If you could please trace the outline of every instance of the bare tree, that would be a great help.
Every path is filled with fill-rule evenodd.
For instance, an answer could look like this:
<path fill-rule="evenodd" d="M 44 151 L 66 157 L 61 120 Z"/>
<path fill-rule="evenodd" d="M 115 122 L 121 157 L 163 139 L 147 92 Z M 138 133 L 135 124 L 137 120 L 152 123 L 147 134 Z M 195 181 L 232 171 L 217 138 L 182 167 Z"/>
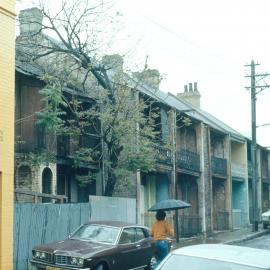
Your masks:
<path fill-rule="evenodd" d="M 114 17 L 109 15 L 113 7 L 113 2 L 97 1 L 85 1 L 62 1 L 59 11 L 50 11 L 44 4 L 40 4 L 40 9 L 33 10 L 37 17 L 21 13 L 21 23 L 29 27 L 28 31 L 23 31 L 18 39 L 19 47 L 27 57 L 27 61 L 40 65 L 44 70 L 42 80 L 46 82 L 46 86 L 41 92 L 47 105 L 45 109 L 39 113 L 39 123 L 44 129 L 57 135 L 68 136 L 90 136 L 92 140 L 97 139 L 97 143 L 90 147 L 81 147 L 76 153 L 74 164 L 78 166 L 93 162 L 101 162 L 105 168 L 107 177 L 104 191 L 105 195 L 112 196 L 117 181 L 128 181 L 131 175 L 138 169 L 147 172 L 153 170 L 157 156 L 155 139 L 158 133 L 155 129 L 157 112 L 151 109 L 149 98 L 139 98 L 137 86 L 140 81 L 135 81 L 125 74 L 122 69 L 121 57 L 117 56 L 102 63 L 98 55 L 102 50 L 111 45 L 112 37 L 108 40 L 106 27 L 108 21 L 112 26 Z M 84 176 L 78 176 L 78 180 L 82 183 L 86 183 L 93 179 L 93 174 Z M 67 99 L 64 92 L 68 87 L 76 90 L 72 95 L 72 99 Z M 89 102 L 82 102 L 80 97 L 83 93 L 89 98 Z"/>

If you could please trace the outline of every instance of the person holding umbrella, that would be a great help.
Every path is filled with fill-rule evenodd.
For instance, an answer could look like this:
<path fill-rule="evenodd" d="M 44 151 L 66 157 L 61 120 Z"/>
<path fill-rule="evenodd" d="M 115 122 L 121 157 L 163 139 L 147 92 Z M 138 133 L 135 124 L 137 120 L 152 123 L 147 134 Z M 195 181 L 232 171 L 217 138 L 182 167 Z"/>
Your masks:
<path fill-rule="evenodd" d="M 174 235 L 174 233 L 173 228 L 169 222 L 165 220 L 166 215 L 165 211 L 161 210 L 158 210 L 156 214 L 156 221 L 153 225 L 151 229 L 151 235 L 154 239 L 156 241 L 155 243 L 155 247 L 157 251 L 158 261 L 158 263 L 166 257 L 169 252 L 169 244 L 167 240 L 167 238 L 175 236 Z"/>

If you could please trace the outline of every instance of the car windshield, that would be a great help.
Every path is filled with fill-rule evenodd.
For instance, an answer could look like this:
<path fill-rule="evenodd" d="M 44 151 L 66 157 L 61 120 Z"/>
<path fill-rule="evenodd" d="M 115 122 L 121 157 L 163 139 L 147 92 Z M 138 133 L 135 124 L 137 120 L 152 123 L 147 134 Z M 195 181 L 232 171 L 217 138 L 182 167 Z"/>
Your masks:
<path fill-rule="evenodd" d="M 181 269 L 188 270 L 254 270 L 263 269 L 259 267 L 242 265 L 235 263 L 208 259 L 189 256 L 179 255 L 173 255 L 168 258 L 168 260 L 159 268 L 157 269 L 162 270 L 177 270 Z"/>
<path fill-rule="evenodd" d="M 114 244 L 120 231 L 120 228 L 106 226 L 100 225 L 82 225 L 71 237 L 71 239 L 77 239 L 87 241 L 97 242 L 101 243 Z"/>

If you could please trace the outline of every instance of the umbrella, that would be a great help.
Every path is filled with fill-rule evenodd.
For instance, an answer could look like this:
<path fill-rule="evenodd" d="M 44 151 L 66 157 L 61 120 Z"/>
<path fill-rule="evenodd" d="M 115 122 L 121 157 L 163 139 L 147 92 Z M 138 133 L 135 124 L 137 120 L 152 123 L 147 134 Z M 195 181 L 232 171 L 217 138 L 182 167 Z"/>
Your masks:
<path fill-rule="evenodd" d="M 167 211 L 181 209 L 187 208 L 191 207 L 191 204 L 188 203 L 180 200 L 170 199 L 166 200 L 165 200 L 157 202 L 157 203 L 147 210 L 150 211 L 155 211 L 162 210 Z"/>
<path fill-rule="evenodd" d="M 175 221 L 176 235 L 176 239 L 177 243 L 179 243 L 179 239 L 178 220 L 178 209 L 182 209 L 191 207 L 191 204 L 188 203 L 180 200 L 170 199 L 166 200 L 165 200 L 157 202 L 157 203 L 147 210 L 150 211 L 156 211 L 161 210 L 166 211 L 175 210 Z"/>

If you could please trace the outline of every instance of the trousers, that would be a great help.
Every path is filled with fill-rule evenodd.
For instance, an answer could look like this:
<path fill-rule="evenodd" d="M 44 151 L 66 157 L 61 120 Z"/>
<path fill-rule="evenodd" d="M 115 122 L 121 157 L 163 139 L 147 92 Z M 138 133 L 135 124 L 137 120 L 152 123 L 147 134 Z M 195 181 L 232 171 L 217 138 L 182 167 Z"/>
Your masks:
<path fill-rule="evenodd" d="M 169 252 L 169 245 L 167 241 L 165 240 L 157 240 L 155 244 L 155 247 L 157 252 L 158 260 L 160 261 L 164 259 L 167 255 Z"/>

